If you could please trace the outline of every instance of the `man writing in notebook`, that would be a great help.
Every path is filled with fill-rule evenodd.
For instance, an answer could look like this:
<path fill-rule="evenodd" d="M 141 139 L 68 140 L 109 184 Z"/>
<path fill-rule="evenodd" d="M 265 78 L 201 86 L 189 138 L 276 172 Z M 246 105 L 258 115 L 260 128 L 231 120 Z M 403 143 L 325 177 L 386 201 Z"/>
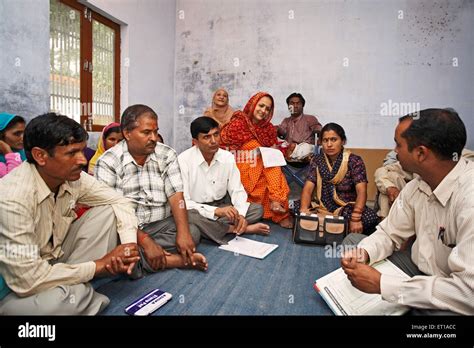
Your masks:
<path fill-rule="evenodd" d="M 236 165 L 234 157 L 231 153 L 220 148 L 220 142 L 219 125 L 213 118 L 203 116 L 196 119 L 191 123 L 191 132 L 194 146 L 180 154 L 178 158 L 184 185 L 184 195 L 190 222 L 196 225 L 204 236 L 219 244 L 225 244 L 236 235 L 247 233 L 262 234 L 268 234 L 270 230 L 269 225 L 257 222 L 262 218 L 263 210 L 262 205 L 247 202 L 247 194 L 240 180 L 240 173 Z"/>
<path fill-rule="evenodd" d="M 443 315 L 456 313 L 474 315 L 474 304 L 472 297 L 474 290 L 474 207 L 474 163 L 461 157 L 461 152 L 466 143 L 466 129 L 458 115 L 453 109 L 428 109 L 420 111 L 418 115 L 408 115 L 401 118 L 395 132 L 396 152 L 402 168 L 421 176 L 408 183 L 394 202 L 387 218 L 378 225 L 376 232 L 369 236 L 350 234 L 343 243 L 357 245 L 357 249 L 345 253 L 342 260 L 342 266 L 353 286 L 366 293 L 381 293 L 383 300 L 413 307 L 412 314 Z M 411 277 L 407 280 L 394 276 L 381 274 L 370 265 L 386 257 Z M 399 251 L 401 244 L 412 237 L 416 238 L 410 249 Z"/>

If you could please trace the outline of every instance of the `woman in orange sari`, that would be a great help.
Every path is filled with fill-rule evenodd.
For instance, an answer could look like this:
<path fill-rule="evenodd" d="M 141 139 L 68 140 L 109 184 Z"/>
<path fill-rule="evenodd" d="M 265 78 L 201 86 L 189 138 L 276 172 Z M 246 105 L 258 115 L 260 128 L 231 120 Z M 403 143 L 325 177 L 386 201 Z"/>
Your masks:
<path fill-rule="evenodd" d="M 289 214 L 288 205 L 289 188 L 284 175 L 279 167 L 264 168 L 261 156 L 249 155 L 259 147 L 272 147 L 277 143 L 276 130 L 271 121 L 274 109 L 274 101 L 270 94 L 263 92 L 258 92 L 248 102 L 243 111 L 236 111 L 229 122 L 221 129 L 221 137 L 222 145 L 237 154 L 236 160 L 241 176 L 242 183 L 248 195 L 248 202 L 263 204 L 264 212 L 263 218 L 269 219 L 285 228 L 292 228 L 292 220 Z"/>

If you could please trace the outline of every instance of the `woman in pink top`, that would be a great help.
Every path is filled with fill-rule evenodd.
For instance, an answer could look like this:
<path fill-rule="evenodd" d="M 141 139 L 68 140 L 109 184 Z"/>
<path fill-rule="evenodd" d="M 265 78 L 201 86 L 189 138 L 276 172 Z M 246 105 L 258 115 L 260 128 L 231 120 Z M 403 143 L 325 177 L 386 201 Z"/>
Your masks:
<path fill-rule="evenodd" d="M 23 148 L 23 135 L 26 121 L 20 116 L 6 113 L 0 113 L 0 179 L 22 163 L 22 161 L 26 159 Z"/>

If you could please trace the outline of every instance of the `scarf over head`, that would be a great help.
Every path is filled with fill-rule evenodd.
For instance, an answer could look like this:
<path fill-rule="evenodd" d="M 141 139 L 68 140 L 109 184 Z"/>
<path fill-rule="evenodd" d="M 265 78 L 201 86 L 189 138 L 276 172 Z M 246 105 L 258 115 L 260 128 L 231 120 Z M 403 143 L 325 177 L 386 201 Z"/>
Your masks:
<path fill-rule="evenodd" d="M 269 94 L 265 92 L 259 92 L 251 97 L 242 111 L 239 110 L 234 113 L 230 121 L 221 129 L 221 137 L 222 145 L 231 149 L 234 150 L 240 149 L 244 144 L 253 139 L 255 139 L 259 142 L 261 146 L 270 147 L 277 143 L 276 130 L 271 121 L 274 110 L 274 104 L 273 97 Z M 269 97 L 272 101 L 272 107 L 269 114 L 265 119 L 260 121 L 256 124 L 252 121 L 254 111 L 259 101 L 262 97 Z"/>
<path fill-rule="evenodd" d="M 215 102 L 216 95 L 220 91 L 224 91 L 228 96 L 228 92 L 223 88 L 219 88 L 214 92 L 212 100 L 212 106 L 205 110 L 204 115 L 212 118 L 218 122 L 220 126 L 222 126 L 227 123 L 228 123 L 234 113 L 234 109 L 229 105 L 229 100 L 227 100 L 227 105 L 223 106 L 218 106 Z"/>
<path fill-rule="evenodd" d="M 4 130 L 12 120 L 17 115 L 3 112 L 1 113 L 0 114 L 0 132 Z M 26 155 L 24 149 L 19 150 L 13 149 L 11 151 L 16 152 L 20 154 L 22 162 L 26 160 Z M 0 162 L 6 163 L 5 159 L 4 154 L 0 154 Z"/>
<path fill-rule="evenodd" d="M 120 123 L 111 123 L 105 127 L 104 127 L 100 138 L 99 139 L 97 149 L 94 155 L 91 159 L 89 163 L 89 167 L 88 172 L 93 175 L 93 171 L 98 159 L 99 159 L 102 154 L 106 151 L 105 148 L 105 140 L 106 142 L 105 136 L 106 132 L 111 128 L 116 127 L 120 127 Z"/>

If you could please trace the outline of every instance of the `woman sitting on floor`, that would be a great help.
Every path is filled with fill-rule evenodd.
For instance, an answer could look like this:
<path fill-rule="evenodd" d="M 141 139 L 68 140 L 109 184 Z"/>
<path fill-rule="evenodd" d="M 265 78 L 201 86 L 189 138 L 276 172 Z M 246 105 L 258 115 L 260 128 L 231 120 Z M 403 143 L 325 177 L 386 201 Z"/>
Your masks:
<path fill-rule="evenodd" d="M 349 231 L 353 233 L 363 233 L 368 234 L 372 233 L 379 220 L 375 212 L 366 206 L 367 194 L 367 178 L 365 165 L 361 157 L 354 154 L 344 148 L 346 137 L 344 129 L 336 123 L 329 123 L 321 129 L 322 153 L 314 156 L 310 164 L 306 181 L 301 196 L 301 212 L 307 212 L 314 209 L 319 213 L 343 216 L 349 220 Z"/>
<path fill-rule="evenodd" d="M 240 172 L 242 183 L 248 195 L 248 201 L 261 204 L 264 209 L 263 218 L 269 219 L 285 228 L 292 228 L 292 221 L 288 209 L 289 187 L 280 167 L 265 168 L 261 156 L 250 155 L 259 147 L 272 147 L 277 143 L 276 130 L 271 121 L 273 115 L 274 103 L 272 96 L 267 93 L 259 92 L 248 101 L 243 111 L 236 111 L 229 122 L 222 128 L 221 135 L 222 146 L 226 147 L 232 151 L 238 151 L 239 155 L 235 158 Z M 242 153 L 248 154 L 242 157 Z"/>
<path fill-rule="evenodd" d="M 123 139 L 123 136 L 120 127 L 120 123 L 112 123 L 103 128 L 102 134 L 99 140 L 96 152 L 90 161 L 88 168 L 88 172 L 90 175 L 94 175 L 94 169 L 97 161 L 103 153 L 114 146 Z"/>
<path fill-rule="evenodd" d="M 20 116 L 7 113 L 0 113 L 0 179 L 22 163 L 22 161 L 26 160 L 26 156 L 23 147 L 23 137 L 26 121 Z"/>
<path fill-rule="evenodd" d="M 212 106 L 211 106 L 205 110 L 204 115 L 212 118 L 218 122 L 220 127 L 224 125 L 229 122 L 235 110 L 229 105 L 229 100 L 228 93 L 224 88 L 220 88 L 214 92 L 212 102 Z"/>

